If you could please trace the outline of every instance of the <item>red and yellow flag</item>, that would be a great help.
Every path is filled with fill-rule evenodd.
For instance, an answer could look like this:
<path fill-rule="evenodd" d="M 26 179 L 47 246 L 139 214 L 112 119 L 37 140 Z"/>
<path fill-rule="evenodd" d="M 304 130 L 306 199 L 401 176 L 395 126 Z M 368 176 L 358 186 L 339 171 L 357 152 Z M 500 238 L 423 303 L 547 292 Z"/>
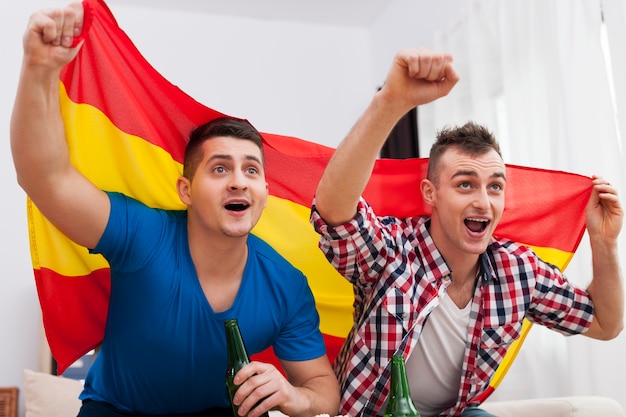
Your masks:
<path fill-rule="evenodd" d="M 85 42 L 77 58 L 63 70 L 60 81 L 62 113 L 72 160 L 80 171 L 102 189 L 122 192 L 154 207 L 184 209 L 175 190 L 176 179 L 181 174 L 184 149 L 189 132 L 196 126 L 222 114 L 196 101 L 161 76 L 142 56 L 119 26 L 102 0 L 85 0 L 86 22 L 82 37 Z M 267 241 L 308 277 L 321 318 L 321 329 L 326 339 L 330 360 L 334 358 L 352 323 L 352 288 L 329 264 L 317 246 L 318 236 L 309 223 L 309 211 L 317 183 L 334 149 L 292 137 L 263 133 L 270 195 L 267 207 L 253 233 Z M 84 248 L 72 243 L 44 218 L 29 199 L 27 203 L 32 260 L 47 339 L 60 373 L 102 340 L 107 313 L 110 284 L 108 264 L 100 255 L 92 255 Z M 579 175 L 508 165 L 507 205 L 496 234 L 531 246 L 546 260 L 564 269 L 584 234 L 584 208 L 591 191 L 591 179 Z M 425 175 L 427 159 L 379 160 L 364 195 L 380 215 L 410 216 L 427 213 L 419 192 L 419 181 Z M 492 385 L 494 389 L 518 350 L 512 348 L 509 361 L 502 366 Z"/>

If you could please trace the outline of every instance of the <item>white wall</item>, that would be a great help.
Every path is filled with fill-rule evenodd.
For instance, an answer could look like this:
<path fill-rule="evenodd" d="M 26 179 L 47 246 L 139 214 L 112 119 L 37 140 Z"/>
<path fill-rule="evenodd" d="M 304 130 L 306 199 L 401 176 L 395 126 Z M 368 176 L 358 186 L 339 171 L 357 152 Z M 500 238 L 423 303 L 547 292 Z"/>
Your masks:
<path fill-rule="evenodd" d="M 347 131 L 368 99 L 372 90 L 368 33 L 365 29 L 206 15 L 196 15 L 161 9 L 150 11 L 148 22 L 141 8 L 125 7 L 113 1 L 111 6 L 119 22 L 144 55 L 165 77 L 202 103 L 230 115 L 246 117 L 261 131 L 290 135 L 325 144 L 336 144 Z"/>
<path fill-rule="evenodd" d="M 372 51 L 374 80 L 383 81 L 395 52 L 401 48 L 413 48 L 422 47 L 432 49 L 436 46 L 434 40 L 437 33 L 446 32 L 460 19 L 467 9 L 470 0 L 437 0 L 437 7 L 433 7 L 432 2 L 411 0 L 395 0 L 390 2 L 371 27 Z"/>
<path fill-rule="evenodd" d="M 370 28 L 345 27 L 273 20 L 261 20 L 202 14 L 191 14 L 162 9 L 151 9 L 148 22 L 141 8 L 125 6 L 126 0 L 110 0 L 109 4 L 119 23 L 144 55 L 164 76 L 200 102 L 228 114 L 246 117 L 261 131 L 290 135 L 335 147 L 359 116 L 373 93 L 382 84 L 394 54 L 401 47 L 433 47 L 435 31 L 446 29 L 463 12 L 468 0 L 439 0 L 436 6 L 427 0 L 392 0 Z M 159 30 L 165 24 L 168 30 Z"/>
<path fill-rule="evenodd" d="M 37 368 L 40 313 L 36 296 L 28 243 L 28 237 L 26 228 L 25 195 L 16 184 L 8 138 L 10 116 L 21 60 L 21 38 L 29 15 L 29 11 L 44 6 L 44 1 L 24 0 L 3 8 L 0 18 L 0 32 L 4 40 L 1 47 L 2 65 L 0 69 L 0 129 L 0 182 L 2 186 L 3 200 L 0 221 L 0 386 L 21 386 L 23 368 Z"/>

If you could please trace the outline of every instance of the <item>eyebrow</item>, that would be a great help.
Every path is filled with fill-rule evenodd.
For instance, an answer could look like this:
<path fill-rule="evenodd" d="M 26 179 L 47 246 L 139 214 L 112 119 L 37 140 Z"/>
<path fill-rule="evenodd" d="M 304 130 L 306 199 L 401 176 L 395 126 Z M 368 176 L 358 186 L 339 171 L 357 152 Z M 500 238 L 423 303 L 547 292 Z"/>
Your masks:
<path fill-rule="evenodd" d="M 231 156 L 233 155 L 225 154 L 213 154 L 207 161 L 207 162 L 211 162 L 215 160 L 229 160 L 231 161 L 235 159 Z M 262 164 L 260 158 L 254 155 L 245 155 L 245 160 L 257 162 L 257 163 Z"/>
<path fill-rule="evenodd" d="M 478 175 L 476 171 L 470 170 L 458 170 L 460 171 L 456 171 L 452 176 L 451 179 L 453 179 L 459 176 L 464 176 L 477 177 Z M 506 183 L 506 178 L 505 173 L 501 171 L 498 171 L 489 176 L 491 177 L 489 178 L 500 178 L 504 180 Z"/>

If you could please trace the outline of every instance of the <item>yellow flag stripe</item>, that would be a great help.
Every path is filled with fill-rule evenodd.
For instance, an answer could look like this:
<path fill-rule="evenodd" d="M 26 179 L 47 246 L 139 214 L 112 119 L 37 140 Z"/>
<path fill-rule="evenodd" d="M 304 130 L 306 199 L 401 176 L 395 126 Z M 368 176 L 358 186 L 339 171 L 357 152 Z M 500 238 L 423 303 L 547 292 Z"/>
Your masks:
<path fill-rule="evenodd" d="M 102 189 L 118 191 L 135 198 L 150 206 L 172 209 L 183 209 L 184 206 L 178 197 L 174 186 L 176 179 L 182 174 L 182 165 L 173 159 L 169 153 L 139 137 L 127 134 L 118 129 L 104 113 L 89 104 L 78 104 L 71 101 L 65 92 L 64 85 L 61 83 L 61 95 L 63 119 L 67 130 L 66 135 L 71 155 L 81 155 L 73 163 L 83 174 Z"/>
<path fill-rule="evenodd" d="M 253 232 L 272 246 L 284 257 L 307 276 L 309 283 L 314 294 L 321 321 L 320 328 L 323 333 L 339 337 L 345 337 L 352 326 L 353 321 L 352 312 L 353 296 L 351 284 L 340 275 L 330 264 L 318 248 L 319 235 L 315 231 L 308 221 L 310 209 L 285 199 L 270 196 L 267 206 L 259 222 Z M 275 232 L 280 229 L 280 233 Z"/>

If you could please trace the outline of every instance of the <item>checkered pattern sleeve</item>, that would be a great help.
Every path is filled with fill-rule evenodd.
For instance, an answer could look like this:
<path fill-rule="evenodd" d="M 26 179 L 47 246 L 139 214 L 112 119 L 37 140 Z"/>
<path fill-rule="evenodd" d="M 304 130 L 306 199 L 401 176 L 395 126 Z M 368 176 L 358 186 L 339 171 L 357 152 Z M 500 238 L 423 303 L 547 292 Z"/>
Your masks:
<path fill-rule="evenodd" d="M 590 326 L 593 315 L 593 303 L 586 291 L 573 285 L 562 273 L 558 268 L 535 257 L 536 282 L 533 296 L 527 316 L 532 322 L 538 323 L 566 335 L 584 333 Z"/>
<path fill-rule="evenodd" d="M 402 234 L 401 227 L 394 218 L 377 218 L 371 207 L 361 198 L 358 204 L 356 215 L 352 220 L 342 225 L 333 227 L 325 223 L 313 204 L 311 214 L 311 222 L 320 236 L 319 246 L 327 259 L 337 271 L 351 282 L 365 288 L 372 287 L 380 277 L 381 272 L 385 269 L 387 262 L 395 260 L 394 245 L 388 243 L 395 240 L 394 234 Z M 386 220 L 392 224 L 385 223 Z"/>

